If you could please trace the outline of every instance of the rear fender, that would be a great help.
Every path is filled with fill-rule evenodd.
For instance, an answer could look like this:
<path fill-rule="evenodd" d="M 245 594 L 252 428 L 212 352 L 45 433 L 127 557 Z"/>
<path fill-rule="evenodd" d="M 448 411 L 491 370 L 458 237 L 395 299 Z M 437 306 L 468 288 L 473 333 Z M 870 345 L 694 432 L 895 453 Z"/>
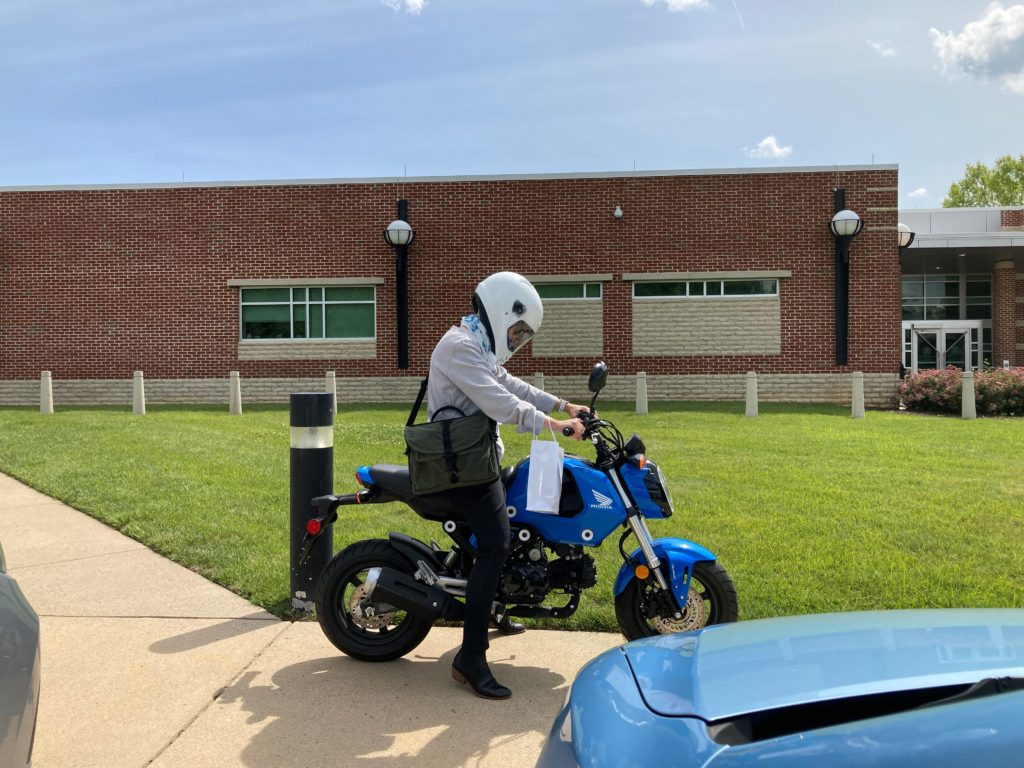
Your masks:
<path fill-rule="evenodd" d="M 661 538 L 653 541 L 653 548 L 658 559 L 667 564 L 671 589 L 679 605 L 684 605 L 688 593 L 690 581 L 695 563 L 716 560 L 716 556 L 704 547 L 688 540 L 676 538 Z M 619 572 L 614 585 L 613 593 L 616 597 L 624 590 L 634 574 L 634 566 L 630 563 L 642 563 L 646 561 L 639 546 L 630 555 L 630 562 L 625 562 Z"/>
<path fill-rule="evenodd" d="M 436 571 L 443 567 L 436 554 L 430 547 L 417 539 L 402 533 L 390 532 L 388 538 L 393 547 L 409 560 L 414 567 L 419 559 L 424 561 Z"/>

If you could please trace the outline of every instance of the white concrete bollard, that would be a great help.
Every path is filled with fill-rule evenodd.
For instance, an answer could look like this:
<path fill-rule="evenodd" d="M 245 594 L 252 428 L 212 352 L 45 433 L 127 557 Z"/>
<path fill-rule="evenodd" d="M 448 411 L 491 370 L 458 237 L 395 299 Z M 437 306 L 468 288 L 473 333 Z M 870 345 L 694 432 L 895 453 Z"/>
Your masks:
<path fill-rule="evenodd" d="M 336 375 L 335 371 L 326 371 L 326 387 L 325 391 L 332 395 L 332 413 L 337 414 L 337 396 Z"/>
<path fill-rule="evenodd" d="M 145 415 L 146 411 L 143 371 L 135 371 L 133 379 L 133 414 L 138 415 Z"/>
<path fill-rule="evenodd" d="M 40 413 L 45 414 L 50 414 L 54 413 L 51 371 L 42 371 L 40 382 Z"/>
<path fill-rule="evenodd" d="M 647 376 L 645 372 L 638 372 L 636 375 L 636 414 L 641 415 L 645 415 L 649 414 L 648 403 Z"/>
<path fill-rule="evenodd" d="M 532 383 L 534 387 L 542 391 L 546 391 L 545 388 L 545 378 L 543 372 L 537 372 L 533 375 L 533 379 Z"/>
<path fill-rule="evenodd" d="M 975 383 L 974 380 L 974 371 L 968 370 L 963 373 L 962 386 L 962 419 L 976 419 Z"/>
<path fill-rule="evenodd" d="M 852 372 L 852 402 L 851 417 L 857 419 L 864 418 L 865 414 L 864 393 L 864 377 L 863 372 Z"/>
<path fill-rule="evenodd" d="M 745 415 L 748 417 L 758 417 L 758 404 L 757 373 L 752 371 L 747 373 L 746 378 L 746 406 Z"/>
<path fill-rule="evenodd" d="M 242 407 L 239 372 L 235 371 L 230 371 L 230 400 L 229 411 L 230 415 L 242 415 Z"/>

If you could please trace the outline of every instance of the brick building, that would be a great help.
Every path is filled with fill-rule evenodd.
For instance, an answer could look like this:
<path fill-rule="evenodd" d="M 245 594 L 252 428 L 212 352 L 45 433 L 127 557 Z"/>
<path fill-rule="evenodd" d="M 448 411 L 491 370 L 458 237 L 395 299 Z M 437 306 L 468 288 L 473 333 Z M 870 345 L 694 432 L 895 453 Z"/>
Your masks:
<path fill-rule="evenodd" d="M 57 405 L 79 402 L 130 403 L 132 371 L 143 370 L 149 402 L 226 402 L 229 371 L 240 371 L 245 401 L 282 401 L 290 391 L 323 387 L 324 371 L 335 371 L 341 400 L 409 401 L 437 339 L 470 308 L 471 289 L 486 274 L 507 268 L 531 277 L 544 297 L 546 313 L 543 330 L 508 366 L 522 378 L 543 372 L 547 390 L 579 398 L 592 361 L 602 357 L 612 369 L 607 398 L 632 398 L 636 372 L 646 372 L 651 399 L 741 399 L 746 371 L 758 371 L 762 399 L 848 402 L 851 371 L 864 371 L 868 405 L 893 404 L 900 360 L 901 269 L 897 243 L 897 167 L 848 167 L 481 177 L 132 185 L 117 187 L 0 188 L 0 403 L 37 403 L 40 370 L 52 371 Z M 828 229 L 836 186 L 845 189 L 846 205 L 860 214 L 865 226 L 850 248 L 848 365 L 836 366 L 834 239 Z M 397 199 L 406 199 L 416 238 L 409 250 L 409 369 L 398 368 L 395 256 L 380 234 L 395 215 Z M 1020 364 L 1022 291 L 1016 268 L 1009 270 L 1009 290 L 997 278 L 993 296 L 1009 291 L 1010 315 L 995 325 L 996 345 L 1007 333 L 1016 364 Z M 908 253 L 923 253 L 924 234 Z"/>

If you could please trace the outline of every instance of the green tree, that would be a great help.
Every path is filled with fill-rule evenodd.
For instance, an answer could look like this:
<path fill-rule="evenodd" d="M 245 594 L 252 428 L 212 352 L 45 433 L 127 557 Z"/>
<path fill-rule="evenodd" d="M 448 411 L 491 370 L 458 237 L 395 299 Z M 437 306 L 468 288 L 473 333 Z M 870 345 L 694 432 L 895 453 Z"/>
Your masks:
<path fill-rule="evenodd" d="M 1006 155 L 997 159 L 991 168 L 980 162 L 966 166 L 963 180 L 952 184 L 943 202 L 943 207 L 974 207 L 1024 205 L 1024 154 L 1016 158 Z"/>

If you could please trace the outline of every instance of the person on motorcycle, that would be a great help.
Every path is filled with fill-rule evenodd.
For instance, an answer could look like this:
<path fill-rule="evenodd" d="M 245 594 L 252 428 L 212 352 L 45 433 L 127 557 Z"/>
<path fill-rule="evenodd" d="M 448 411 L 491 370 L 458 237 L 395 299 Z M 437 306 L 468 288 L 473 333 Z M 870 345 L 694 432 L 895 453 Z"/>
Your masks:
<path fill-rule="evenodd" d="M 429 418 L 442 407 L 455 407 L 467 415 L 482 412 L 499 424 L 515 424 L 518 431 L 539 435 L 545 430 L 572 427 L 574 439 L 581 440 L 585 429 L 577 414 L 586 409 L 540 390 L 509 374 L 502 365 L 540 329 L 544 310 L 539 294 L 529 281 L 513 272 L 500 272 L 483 279 L 475 289 L 473 300 L 474 313 L 463 317 L 460 325 L 451 327 L 436 346 L 431 356 L 427 394 Z M 467 584 L 462 646 L 453 661 L 452 676 L 458 682 L 469 685 L 482 698 L 507 699 L 512 691 L 496 682 L 486 662 L 489 623 L 507 635 L 524 631 L 524 627 L 492 611 L 500 575 L 510 548 L 510 529 L 501 479 L 492 483 L 448 490 L 449 501 L 461 507 L 477 541 L 477 553 Z M 558 409 L 570 414 L 570 420 L 555 420 L 546 414 Z M 499 461 L 504 451 L 499 434 L 497 444 Z"/>

